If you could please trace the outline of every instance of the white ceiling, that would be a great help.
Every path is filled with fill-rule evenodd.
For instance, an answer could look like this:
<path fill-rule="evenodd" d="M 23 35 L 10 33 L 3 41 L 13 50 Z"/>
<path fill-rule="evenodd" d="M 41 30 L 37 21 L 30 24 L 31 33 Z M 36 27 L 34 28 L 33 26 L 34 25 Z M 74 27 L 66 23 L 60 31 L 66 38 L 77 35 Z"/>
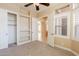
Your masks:
<path fill-rule="evenodd" d="M 33 4 L 27 7 L 25 7 L 23 6 L 29 3 L 18 3 L 15 5 L 17 5 L 28 10 L 32 12 L 38 13 L 47 9 L 51 7 L 53 7 L 54 4 L 50 4 L 50 6 L 48 7 L 41 5 L 39 5 L 40 10 L 38 11 L 36 11 L 36 9 L 34 5 Z"/>
<path fill-rule="evenodd" d="M 29 3 L 17 3 L 16 5 L 20 6 L 20 7 L 25 9 L 31 12 L 36 14 L 46 12 L 50 12 L 50 10 L 48 9 L 59 8 L 62 6 L 66 5 L 66 3 L 50 3 L 50 6 L 48 7 L 41 5 L 39 5 L 40 10 L 38 11 L 36 11 L 36 9 L 34 5 L 30 5 L 29 7 L 25 7 L 23 6 Z"/>

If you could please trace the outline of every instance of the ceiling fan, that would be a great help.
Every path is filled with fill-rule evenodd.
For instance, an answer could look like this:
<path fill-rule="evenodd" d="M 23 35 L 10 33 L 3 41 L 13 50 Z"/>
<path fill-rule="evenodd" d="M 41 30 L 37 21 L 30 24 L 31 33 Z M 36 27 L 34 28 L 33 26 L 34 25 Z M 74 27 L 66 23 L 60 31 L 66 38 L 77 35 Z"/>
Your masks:
<path fill-rule="evenodd" d="M 36 11 L 39 11 L 39 6 L 42 5 L 47 6 L 47 7 L 51 4 L 47 3 L 29 3 L 23 6 L 27 7 L 34 4 L 35 8 L 36 6 Z"/>

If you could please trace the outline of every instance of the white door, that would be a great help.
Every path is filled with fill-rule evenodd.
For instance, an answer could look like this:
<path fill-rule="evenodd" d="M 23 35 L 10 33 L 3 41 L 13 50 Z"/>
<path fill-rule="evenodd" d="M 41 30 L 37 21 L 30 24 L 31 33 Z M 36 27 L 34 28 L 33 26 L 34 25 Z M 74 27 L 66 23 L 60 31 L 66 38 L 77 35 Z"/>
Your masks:
<path fill-rule="evenodd" d="M 8 33 L 7 28 L 8 27 L 7 20 L 7 11 L 2 9 L 0 9 L 0 49 L 7 48 L 8 48 L 8 34 L 7 31 Z"/>
<path fill-rule="evenodd" d="M 20 36 L 20 39 L 18 40 L 19 42 L 19 44 L 23 44 L 31 41 L 30 38 L 30 28 L 29 23 L 30 25 L 29 21 L 30 21 L 28 17 L 22 16 L 20 16 L 20 31 L 19 29 L 20 33 L 19 32 Z"/>
<path fill-rule="evenodd" d="M 32 41 L 37 40 L 38 40 L 38 19 L 34 17 L 32 19 Z"/>
<path fill-rule="evenodd" d="M 8 44 L 11 44 L 16 43 L 17 39 L 15 38 L 17 37 L 16 33 L 17 35 L 16 30 L 16 15 L 8 13 Z"/>

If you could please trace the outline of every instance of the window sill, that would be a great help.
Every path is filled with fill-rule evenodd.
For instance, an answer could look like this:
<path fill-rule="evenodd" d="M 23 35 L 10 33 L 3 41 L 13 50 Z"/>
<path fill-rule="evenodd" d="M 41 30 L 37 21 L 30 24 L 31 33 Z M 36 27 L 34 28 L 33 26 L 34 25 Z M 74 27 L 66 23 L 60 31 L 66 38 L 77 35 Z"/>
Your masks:
<path fill-rule="evenodd" d="M 59 35 L 54 35 L 54 37 L 58 37 L 68 39 L 71 37 Z"/>

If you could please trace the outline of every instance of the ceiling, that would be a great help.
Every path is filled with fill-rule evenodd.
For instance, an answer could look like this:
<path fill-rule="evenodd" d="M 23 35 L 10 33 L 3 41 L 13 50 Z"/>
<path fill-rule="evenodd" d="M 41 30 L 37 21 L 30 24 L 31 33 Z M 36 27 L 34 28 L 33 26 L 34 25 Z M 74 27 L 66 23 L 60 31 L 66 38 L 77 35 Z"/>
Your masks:
<path fill-rule="evenodd" d="M 48 7 L 41 5 L 39 5 L 40 10 L 38 11 L 36 11 L 36 9 L 34 5 L 31 5 L 27 7 L 25 7 L 23 6 L 29 3 L 17 3 L 19 4 L 15 4 L 26 9 L 32 12 L 38 13 L 49 8 L 50 7 L 54 5 L 52 4 L 51 3 L 49 7 Z"/>
<path fill-rule="evenodd" d="M 16 5 L 22 8 L 24 8 L 24 9 L 36 14 L 41 13 L 42 13 L 46 12 L 44 13 L 49 12 L 51 11 L 49 9 L 53 10 L 53 8 L 61 8 L 59 7 L 63 6 L 68 4 L 62 3 L 50 3 L 50 6 L 48 7 L 41 5 L 39 5 L 40 10 L 38 11 L 36 11 L 36 9 L 34 5 L 30 5 L 29 7 L 25 7 L 23 6 L 29 3 L 16 3 Z"/>

